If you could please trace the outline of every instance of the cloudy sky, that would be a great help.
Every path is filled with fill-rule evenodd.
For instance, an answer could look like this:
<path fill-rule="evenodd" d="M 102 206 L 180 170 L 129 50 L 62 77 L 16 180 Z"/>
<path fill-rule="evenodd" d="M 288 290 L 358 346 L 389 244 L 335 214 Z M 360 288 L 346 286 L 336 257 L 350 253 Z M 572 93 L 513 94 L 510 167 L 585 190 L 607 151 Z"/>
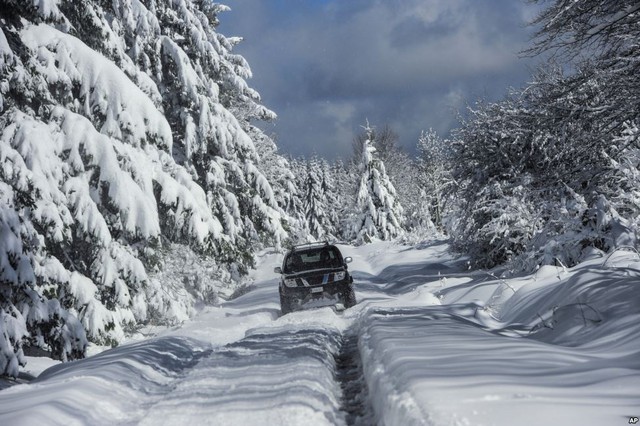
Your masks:
<path fill-rule="evenodd" d="M 495 100 L 504 96 L 510 86 L 518 87 L 528 80 L 534 60 L 520 58 L 518 53 L 528 44 L 532 29 L 526 25 L 535 15 L 537 9 L 523 0 L 221 0 L 233 10 L 221 16 L 219 31 L 226 36 L 243 36 L 245 41 L 235 49 L 248 60 L 255 77 L 248 82 L 262 95 L 264 104 L 279 114 L 277 122 L 263 127 L 269 134 L 274 133 L 281 152 L 297 156 L 316 153 L 329 159 L 350 156 L 351 141 L 366 120 L 379 128 L 387 124 L 399 135 L 400 144 L 413 151 L 421 130 L 433 128 L 445 137 L 457 124 L 455 112 L 479 97 Z"/>

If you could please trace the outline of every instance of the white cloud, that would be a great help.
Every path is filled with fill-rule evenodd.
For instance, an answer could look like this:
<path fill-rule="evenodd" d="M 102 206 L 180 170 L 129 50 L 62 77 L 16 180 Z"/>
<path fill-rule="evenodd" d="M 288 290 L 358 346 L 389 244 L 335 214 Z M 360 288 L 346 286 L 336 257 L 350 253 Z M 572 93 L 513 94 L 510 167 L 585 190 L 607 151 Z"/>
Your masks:
<path fill-rule="evenodd" d="M 252 83 L 263 96 L 264 102 L 280 116 L 276 129 L 283 148 L 292 147 L 299 153 L 324 150 L 323 141 L 343 139 L 347 147 L 362 120 L 367 116 L 379 124 L 392 123 L 401 137 L 413 138 L 414 129 L 454 125 L 453 109 L 463 106 L 465 101 L 488 92 L 492 97 L 500 97 L 509 85 L 526 80 L 525 62 L 518 58 L 518 52 L 527 45 L 528 35 L 524 28 L 528 7 L 524 3 L 507 0 L 368 0 L 289 1 L 233 0 L 227 2 L 240 14 L 252 15 L 245 18 L 236 17 L 233 34 L 245 36 L 246 42 L 239 50 L 249 61 L 256 76 Z M 337 151 L 350 152 L 345 146 Z M 314 134 L 304 133 L 314 128 Z"/>

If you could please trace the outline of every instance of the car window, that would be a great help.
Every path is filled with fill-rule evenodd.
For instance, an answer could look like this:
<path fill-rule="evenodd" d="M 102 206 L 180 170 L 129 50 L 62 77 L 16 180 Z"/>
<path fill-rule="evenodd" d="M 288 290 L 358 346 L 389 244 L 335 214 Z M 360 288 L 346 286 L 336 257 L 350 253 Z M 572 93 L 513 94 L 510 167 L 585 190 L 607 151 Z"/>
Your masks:
<path fill-rule="evenodd" d="M 307 270 L 326 268 L 333 268 L 340 267 L 342 263 L 339 251 L 334 247 L 322 247 L 290 253 L 285 262 L 285 272 L 292 273 Z"/>

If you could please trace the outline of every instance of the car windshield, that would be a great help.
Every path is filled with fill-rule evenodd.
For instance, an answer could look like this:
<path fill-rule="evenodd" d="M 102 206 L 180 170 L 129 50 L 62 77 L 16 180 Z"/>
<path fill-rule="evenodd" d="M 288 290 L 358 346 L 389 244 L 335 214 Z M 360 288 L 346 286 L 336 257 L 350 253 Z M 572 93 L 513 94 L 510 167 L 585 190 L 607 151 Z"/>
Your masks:
<path fill-rule="evenodd" d="M 325 247 L 315 248 L 302 251 L 295 251 L 289 254 L 285 262 L 285 273 L 293 273 L 308 270 L 331 268 L 337 268 L 343 265 L 339 251 L 334 247 Z"/>

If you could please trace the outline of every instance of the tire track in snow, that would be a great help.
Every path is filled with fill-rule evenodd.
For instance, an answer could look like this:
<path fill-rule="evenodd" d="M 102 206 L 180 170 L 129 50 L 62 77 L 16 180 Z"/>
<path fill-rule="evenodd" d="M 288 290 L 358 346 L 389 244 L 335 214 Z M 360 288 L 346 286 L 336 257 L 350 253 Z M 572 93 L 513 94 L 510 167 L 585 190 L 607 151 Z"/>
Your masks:
<path fill-rule="evenodd" d="M 214 350 L 201 360 L 168 394 L 149 407 L 140 425 L 185 424 L 272 424 L 293 425 L 297 424 L 338 425 L 345 423 L 344 414 L 340 408 L 340 387 L 335 378 L 335 357 L 340 348 L 341 334 L 336 328 L 313 325 L 288 324 L 284 327 L 271 327 L 250 331 L 245 338 Z"/>
<path fill-rule="evenodd" d="M 347 329 L 321 325 L 314 321 L 310 324 L 293 322 L 285 325 L 251 330 L 243 339 L 209 351 L 179 379 L 171 383 L 163 394 L 146 407 L 144 416 L 139 420 L 141 424 L 171 424 L 176 421 L 185 423 L 244 424 L 299 424 L 303 421 L 315 425 L 374 425 L 374 415 L 363 373 L 361 357 L 358 347 L 358 329 L 354 323 Z M 314 317 L 314 310 L 307 313 Z"/>
<path fill-rule="evenodd" d="M 358 336 L 352 325 L 352 328 L 347 330 L 342 337 L 341 345 L 338 353 L 334 355 L 336 366 L 336 378 L 342 391 L 341 405 L 341 409 L 345 414 L 347 425 L 369 425 L 373 424 L 373 410 L 370 402 L 368 388 L 364 376 L 361 357 L 358 347 Z"/>

